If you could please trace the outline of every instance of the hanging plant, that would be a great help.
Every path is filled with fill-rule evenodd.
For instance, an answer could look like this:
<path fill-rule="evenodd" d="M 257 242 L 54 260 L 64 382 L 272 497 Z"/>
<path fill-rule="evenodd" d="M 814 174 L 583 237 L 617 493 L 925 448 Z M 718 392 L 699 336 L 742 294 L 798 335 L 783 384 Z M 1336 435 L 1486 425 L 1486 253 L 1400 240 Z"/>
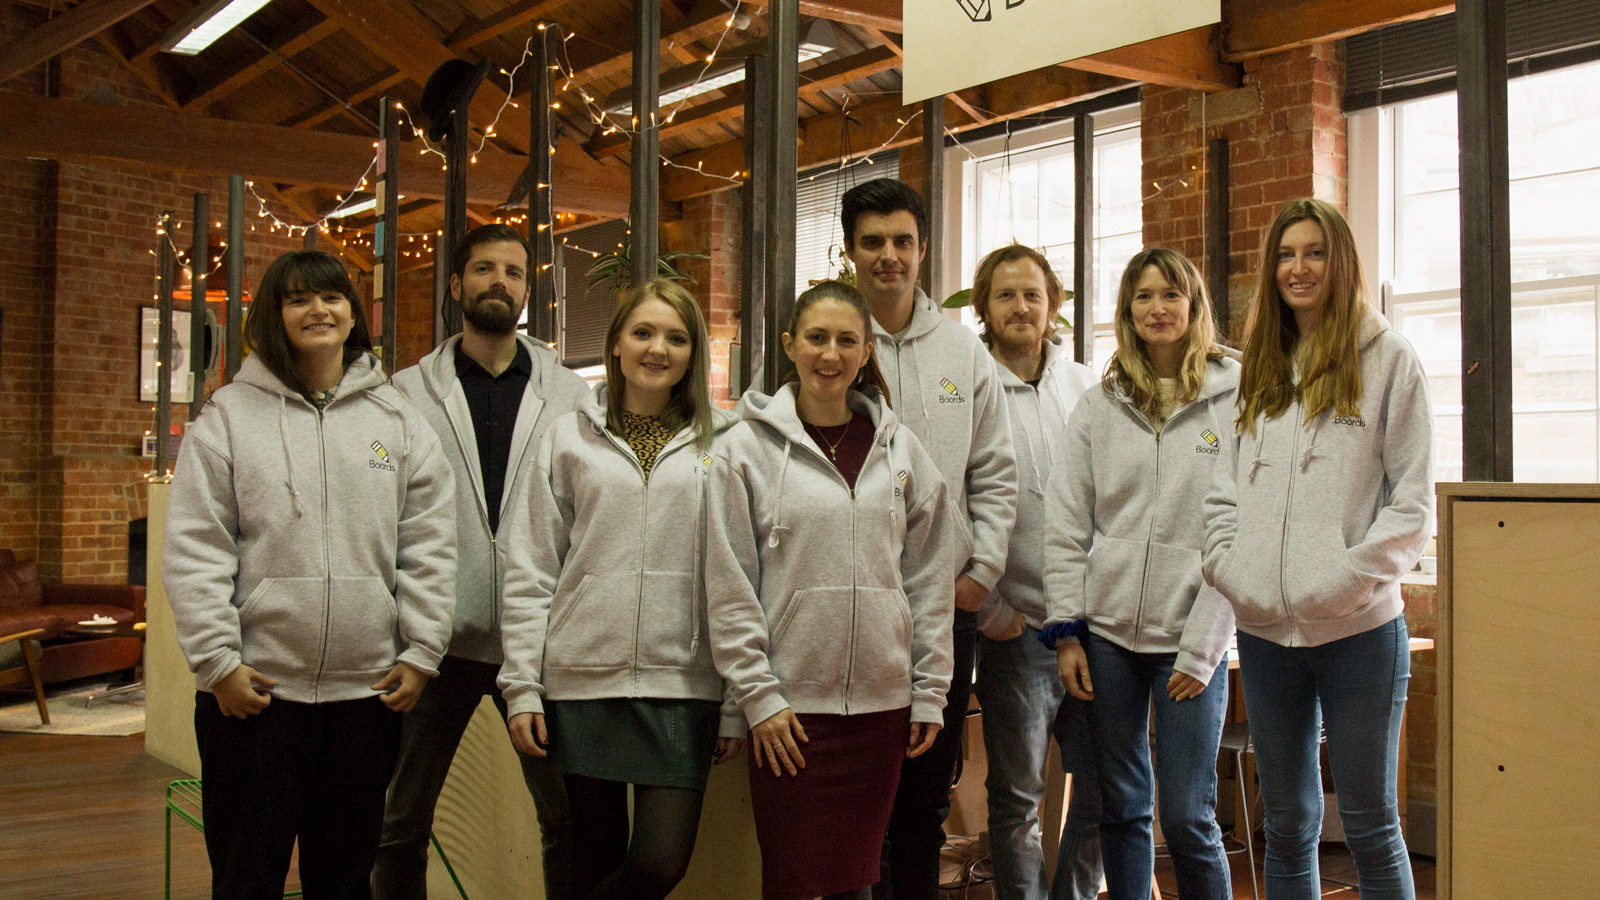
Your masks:
<path fill-rule="evenodd" d="M 971 289 L 967 288 L 954 293 L 943 301 L 942 308 L 957 309 L 972 305 Z M 1073 326 L 1064 313 L 1058 313 L 1056 320 L 1057 325 L 1070 330 Z M 1066 309 L 1069 303 L 1073 300 L 1075 295 L 1073 291 L 1062 290 L 1062 309 Z"/>
<path fill-rule="evenodd" d="M 604 287 L 613 298 L 632 284 L 632 274 L 631 245 L 625 242 L 618 249 L 598 254 L 588 272 L 587 288 Z M 676 261 L 680 259 L 710 259 L 707 255 L 682 252 L 662 252 L 657 255 L 656 277 L 676 282 L 696 283 L 692 276 L 677 266 Z"/>

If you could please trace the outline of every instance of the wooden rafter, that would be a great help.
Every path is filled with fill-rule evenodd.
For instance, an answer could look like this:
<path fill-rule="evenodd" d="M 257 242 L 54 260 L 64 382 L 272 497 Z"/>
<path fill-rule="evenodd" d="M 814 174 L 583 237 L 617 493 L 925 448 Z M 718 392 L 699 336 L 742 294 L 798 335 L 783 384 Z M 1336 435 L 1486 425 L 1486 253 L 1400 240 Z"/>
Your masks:
<path fill-rule="evenodd" d="M 150 58 L 131 57 L 125 54 L 113 38 L 110 31 L 102 31 L 94 37 L 110 55 L 121 63 L 165 103 L 176 110 L 180 105 L 176 97 L 182 91 L 177 74 L 162 61 Z"/>
<path fill-rule="evenodd" d="M 631 69 L 631 49 L 618 52 L 610 48 L 631 48 L 633 31 L 631 22 L 624 22 L 608 31 L 597 35 L 580 34 L 566 43 L 565 58 L 571 63 L 573 80 L 581 85 Z M 691 44 L 720 33 L 727 25 L 730 15 L 728 8 L 719 0 L 696 0 L 687 15 L 663 28 L 663 50 L 673 43 Z"/>
<path fill-rule="evenodd" d="M 912 120 L 920 106 L 902 106 L 896 96 L 875 100 L 841 113 L 814 116 L 802 121 L 798 159 L 801 169 L 838 162 L 847 128 L 851 146 L 874 152 L 911 144 L 921 139 L 920 129 Z M 990 117 L 982 121 L 972 119 L 960 106 L 947 102 L 946 121 L 950 131 L 963 131 L 992 121 L 1028 115 L 1127 86 L 1128 82 L 1110 76 L 1058 67 L 1049 67 L 989 83 L 986 87 Z M 675 166 L 662 171 L 664 200 L 679 201 L 733 187 L 734 183 L 714 175 L 730 175 L 742 169 L 743 146 L 739 139 L 680 155 L 672 160 Z"/>
<path fill-rule="evenodd" d="M 330 20 L 325 19 L 276 46 L 270 52 L 265 50 L 255 60 L 240 67 L 214 84 L 203 88 L 183 103 L 182 108 L 186 111 L 202 111 L 253 81 L 279 65 L 281 59 L 290 58 L 306 50 L 338 31 L 338 26 Z"/>
<path fill-rule="evenodd" d="M 822 91 L 858 80 L 894 67 L 899 59 L 891 52 L 881 46 L 810 69 L 800 74 L 800 93 L 802 97 L 814 96 Z M 726 97 L 686 109 L 684 114 L 667 118 L 659 129 L 663 139 L 682 132 L 738 119 L 743 115 L 744 91 L 740 88 L 730 88 Z M 625 133 L 592 138 L 584 147 L 598 159 L 628 150 L 629 138 Z"/>
<path fill-rule="evenodd" d="M 0 82 L 5 81 L 86 40 L 151 4 L 155 0 L 85 0 L 76 6 L 57 15 L 29 33 L 0 48 Z"/>
<path fill-rule="evenodd" d="M 327 241 L 337 249 L 339 253 L 349 259 L 361 270 L 369 273 L 374 270 L 375 262 L 373 256 L 364 250 L 348 244 L 336 235 L 324 230 L 319 232 L 319 240 Z M 302 224 L 311 224 L 319 219 L 313 210 L 309 209 L 288 191 L 270 183 L 261 183 L 268 194 L 286 207 L 295 215 L 300 217 Z"/>
<path fill-rule="evenodd" d="M 339 114 L 348 112 L 348 108 L 382 95 L 387 90 L 407 80 L 406 75 L 392 68 L 376 75 L 351 92 L 350 98 L 343 102 L 330 102 L 296 115 L 277 123 L 285 127 L 311 128 Z"/>
<path fill-rule="evenodd" d="M 1456 4 L 1439 0 L 1225 0 L 1222 57 L 1230 61 L 1240 61 L 1311 44 L 1347 37 L 1399 22 L 1428 18 L 1453 12 Z"/>
<path fill-rule="evenodd" d="M 799 12 L 803 15 L 823 18 L 832 21 L 899 33 L 903 32 L 903 13 L 902 0 L 799 0 Z M 769 0 L 746 0 L 745 5 L 766 8 Z"/>
<path fill-rule="evenodd" d="M 1242 77 L 1240 66 L 1220 60 L 1219 26 L 1212 25 L 1188 30 L 1063 63 L 1065 67 L 1160 85 L 1204 91 L 1228 90 L 1239 85 Z"/>
<path fill-rule="evenodd" d="M 495 13 L 471 22 L 464 23 L 444 39 L 444 44 L 449 50 L 458 54 L 520 26 L 543 17 L 563 4 L 567 0 L 520 0 Z"/>

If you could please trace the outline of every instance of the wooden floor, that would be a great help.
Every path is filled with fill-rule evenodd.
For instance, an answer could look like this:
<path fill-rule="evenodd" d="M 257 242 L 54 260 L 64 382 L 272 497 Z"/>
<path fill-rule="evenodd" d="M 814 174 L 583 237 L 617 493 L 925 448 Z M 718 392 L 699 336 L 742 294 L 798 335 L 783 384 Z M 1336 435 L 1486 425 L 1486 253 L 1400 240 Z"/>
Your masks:
<path fill-rule="evenodd" d="M 143 736 L 120 738 L 0 734 L 0 900 L 154 900 L 163 896 L 164 801 L 166 784 L 185 775 L 143 753 Z M 209 870 L 200 833 L 174 817 L 172 832 L 172 897 L 176 900 L 203 900 L 209 896 Z M 1354 881 L 1353 867 L 1343 847 L 1324 847 L 1323 875 Z M 1430 860 L 1414 859 L 1419 900 L 1434 900 L 1434 869 Z M 1235 898 L 1249 898 L 1251 885 L 1242 854 L 1231 855 Z M 1177 897 L 1169 860 L 1158 860 L 1157 881 L 1167 897 Z M 1331 900 L 1355 900 L 1357 891 L 1327 885 L 1323 894 Z M 298 886 L 292 873 L 290 887 Z"/>

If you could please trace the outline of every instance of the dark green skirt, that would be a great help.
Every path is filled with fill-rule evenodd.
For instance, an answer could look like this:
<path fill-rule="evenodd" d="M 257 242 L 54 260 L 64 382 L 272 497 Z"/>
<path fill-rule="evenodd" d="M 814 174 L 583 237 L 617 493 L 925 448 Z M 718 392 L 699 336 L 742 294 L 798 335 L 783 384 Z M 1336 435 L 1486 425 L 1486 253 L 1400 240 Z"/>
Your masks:
<path fill-rule="evenodd" d="M 616 699 L 548 701 L 546 705 L 554 760 L 563 773 L 628 783 L 704 790 L 715 751 L 721 704 L 712 700 Z"/>

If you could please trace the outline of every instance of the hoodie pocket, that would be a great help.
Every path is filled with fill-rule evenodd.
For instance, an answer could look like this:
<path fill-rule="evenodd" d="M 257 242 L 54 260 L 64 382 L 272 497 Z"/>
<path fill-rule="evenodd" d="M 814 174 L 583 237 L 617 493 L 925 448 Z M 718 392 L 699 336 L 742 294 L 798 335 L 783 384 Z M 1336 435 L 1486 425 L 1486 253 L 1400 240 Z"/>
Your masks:
<path fill-rule="evenodd" d="M 853 660 L 851 666 L 851 681 L 855 684 L 887 683 L 905 686 L 908 692 L 911 678 L 911 648 L 913 629 L 910 607 L 906 596 L 896 588 L 856 588 L 856 623 Z"/>
<path fill-rule="evenodd" d="M 631 665 L 641 585 L 639 572 L 586 574 L 568 598 L 559 591 L 552 604 L 551 621 L 546 640 L 545 668 L 609 668 Z"/>
<path fill-rule="evenodd" d="M 1136 611 L 1145 567 L 1146 542 L 1096 535 L 1087 563 L 1085 609 L 1088 620 L 1103 623 L 1131 623 Z"/>
<path fill-rule="evenodd" d="M 1233 606 L 1237 621 L 1241 625 L 1266 626 L 1283 620 L 1284 612 L 1281 602 L 1282 592 L 1279 578 L 1280 568 L 1281 527 L 1275 523 L 1270 526 L 1238 534 L 1218 569 L 1214 585 Z"/>
<path fill-rule="evenodd" d="M 697 665 L 708 669 L 712 667 L 709 649 L 701 638 L 701 600 L 697 595 L 694 576 L 685 572 L 648 572 L 644 572 L 643 609 L 640 618 L 640 635 L 639 658 L 642 665 L 682 668 Z"/>
<path fill-rule="evenodd" d="M 1296 616 L 1308 619 L 1337 619 L 1366 603 L 1369 592 L 1351 564 L 1341 531 L 1334 524 L 1290 523 L 1291 540 L 1284 561 L 1284 580 L 1290 603 Z"/>
<path fill-rule="evenodd" d="M 398 614 L 395 598 L 381 578 L 369 576 L 332 577 L 328 623 L 328 645 L 324 670 L 331 673 L 384 673 L 395 664 L 398 654 L 396 635 Z"/>
<path fill-rule="evenodd" d="M 782 611 L 772 632 L 768 653 L 774 675 L 782 682 L 835 684 L 843 681 L 848 655 L 853 586 L 837 586 L 799 590 L 794 593 Z"/>
<path fill-rule="evenodd" d="M 327 581 L 321 577 L 292 577 L 288 578 L 266 578 L 259 582 L 239 610 L 241 638 L 241 655 L 243 663 L 270 675 L 297 672 L 315 672 L 320 660 L 322 645 L 322 623 L 327 595 Z"/>
<path fill-rule="evenodd" d="M 1173 638 L 1181 635 L 1193 602 L 1204 582 L 1201 570 L 1201 554 L 1199 550 L 1152 542 L 1145 588 L 1141 632 Z"/>

